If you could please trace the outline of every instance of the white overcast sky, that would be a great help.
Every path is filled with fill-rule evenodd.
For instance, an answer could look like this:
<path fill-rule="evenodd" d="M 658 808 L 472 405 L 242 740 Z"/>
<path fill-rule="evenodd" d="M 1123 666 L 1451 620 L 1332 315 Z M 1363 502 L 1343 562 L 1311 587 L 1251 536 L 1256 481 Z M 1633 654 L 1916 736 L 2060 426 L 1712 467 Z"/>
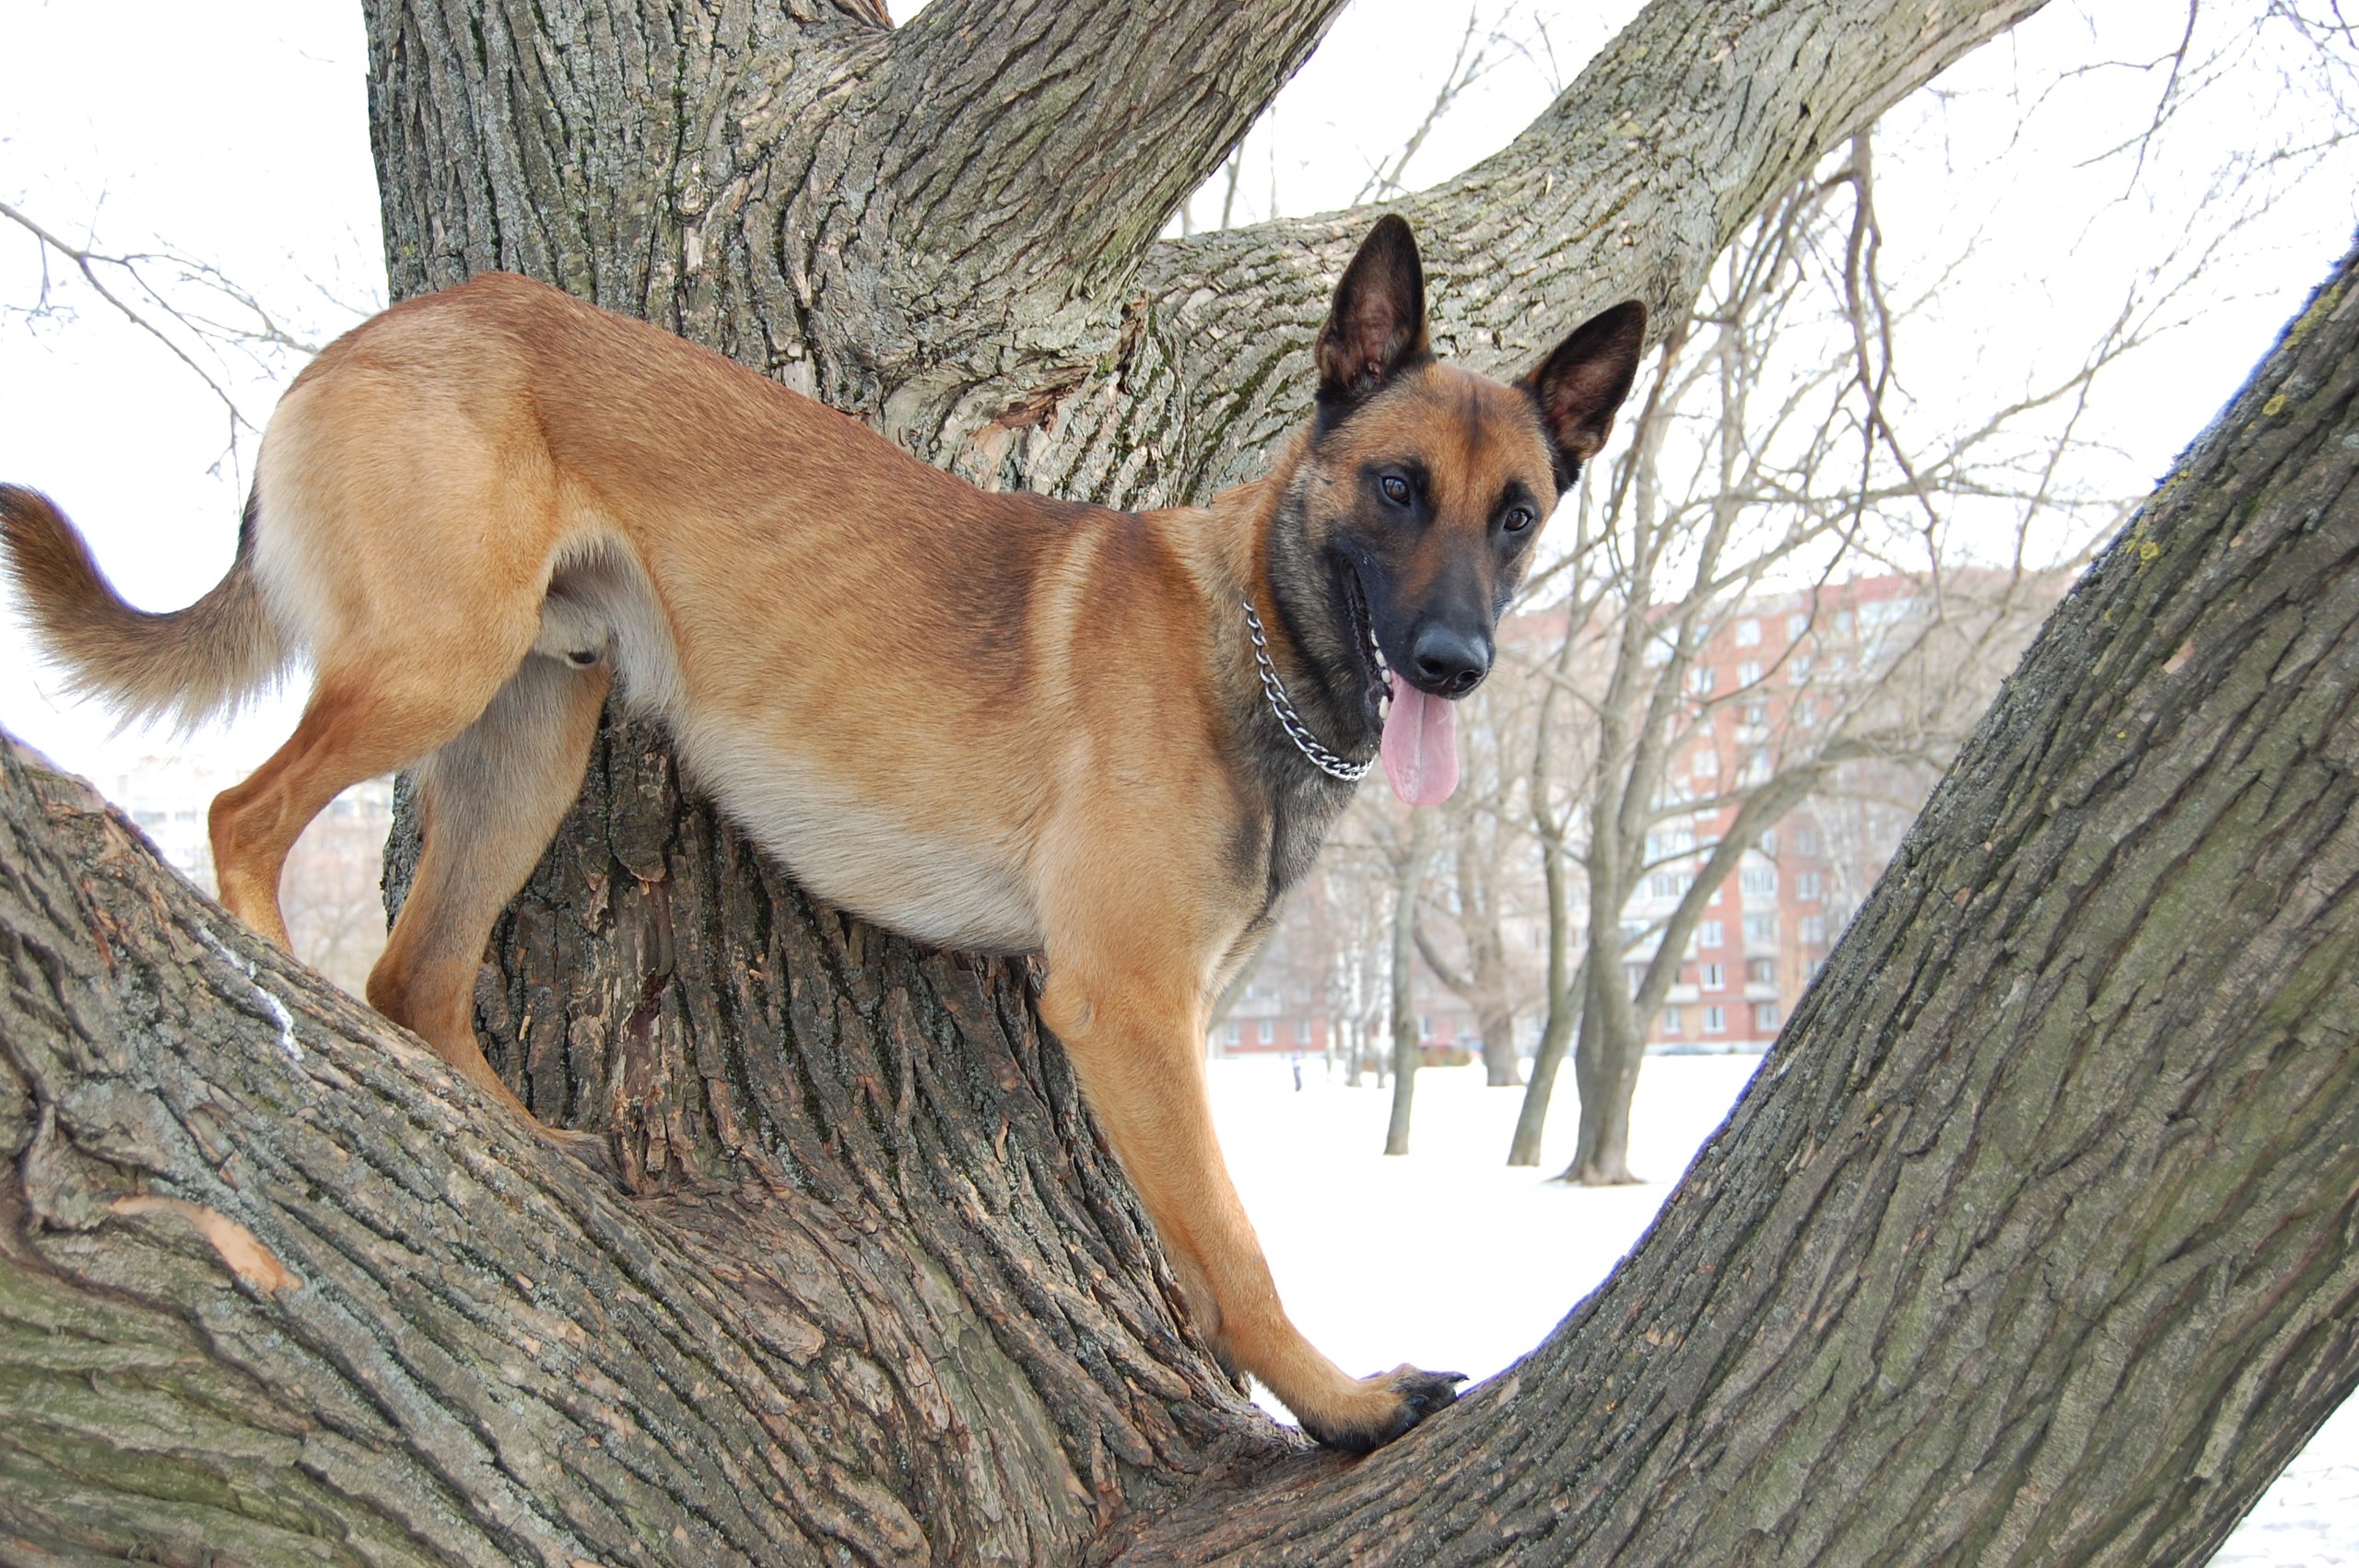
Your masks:
<path fill-rule="evenodd" d="M 2127 495 L 2154 479 L 2239 382 L 2278 326 L 2348 242 L 2359 208 L 2359 170 L 2346 149 L 2312 161 L 2286 153 L 2341 129 L 2328 71 L 2280 26 L 2201 85 L 2133 176 L 2131 158 L 2104 156 L 2147 127 L 2188 13 L 2173 0 L 2060 0 L 1895 111 L 1878 138 L 1886 279 L 1904 296 L 1939 290 L 1906 331 L 1902 369 L 1922 415 L 1994 405 L 2079 357 L 2145 273 L 2240 218 L 2189 318 L 2103 393 L 2091 426 L 2116 451 L 2083 478 Z M 211 263 L 302 327 L 333 334 L 383 295 L 358 5 L 282 0 L 205 6 L 136 0 L 0 0 L 0 196 L 57 230 L 111 250 L 170 248 Z M 20 313 L 41 296 L 44 263 L 29 237 L 0 225 L 0 475 L 48 490 L 76 519 L 121 590 L 149 608 L 184 604 L 227 569 L 252 444 L 227 458 L 225 416 L 198 380 L 50 262 L 50 289 L 65 314 L 36 322 Z M 1246 145 L 1240 216 L 1345 205 L 1423 115 L 1456 52 L 1469 12 L 1450 3 L 1357 0 Z M 1540 2 L 1518 7 L 1508 23 L 1523 45 L 1477 83 L 1424 145 L 1407 177 L 1414 187 L 1454 173 L 1510 138 L 1637 6 Z M 0 633 L 0 722 L 68 766 L 96 774 L 177 745 L 159 735 L 111 736 L 100 714 L 53 701 L 13 618 Z M 292 723 L 281 705 L 187 743 L 228 762 L 259 759 Z M 2207 49 L 2245 38 L 2260 0 L 2205 0 Z M 293 359 L 269 372 L 232 365 L 238 400 L 260 424 Z"/>

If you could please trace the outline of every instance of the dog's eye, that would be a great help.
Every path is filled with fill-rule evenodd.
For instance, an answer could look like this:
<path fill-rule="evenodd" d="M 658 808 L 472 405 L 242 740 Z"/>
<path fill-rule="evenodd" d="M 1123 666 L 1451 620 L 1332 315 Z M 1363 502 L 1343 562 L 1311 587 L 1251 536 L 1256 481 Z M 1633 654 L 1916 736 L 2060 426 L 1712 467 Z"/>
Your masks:
<path fill-rule="evenodd" d="M 1512 533 L 1523 532 L 1534 522 L 1534 515 L 1528 508 L 1517 507 L 1508 511 L 1503 520 L 1502 525 L 1506 532 Z"/>
<path fill-rule="evenodd" d="M 1396 474 L 1385 474 L 1380 481 L 1382 491 L 1388 499 L 1398 505 L 1407 505 L 1411 497 L 1411 488 L 1405 478 Z"/>

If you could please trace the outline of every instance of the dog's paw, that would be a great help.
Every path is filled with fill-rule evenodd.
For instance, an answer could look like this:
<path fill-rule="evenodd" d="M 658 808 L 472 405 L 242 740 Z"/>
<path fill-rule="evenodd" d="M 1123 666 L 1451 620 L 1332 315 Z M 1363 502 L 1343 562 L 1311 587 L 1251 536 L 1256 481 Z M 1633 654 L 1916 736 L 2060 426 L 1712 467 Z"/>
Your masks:
<path fill-rule="evenodd" d="M 1457 1398 L 1457 1385 L 1467 1380 L 1464 1374 L 1430 1373 L 1404 1364 L 1391 1372 L 1362 1380 L 1359 1387 L 1367 1397 L 1354 1401 L 1350 1410 L 1319 1420 L 1304 1418 L 1303 1429 L 1321 1445 L 1361 1456 L 1393 1440 L 1428 1416 L 1452 1403 Z"/>

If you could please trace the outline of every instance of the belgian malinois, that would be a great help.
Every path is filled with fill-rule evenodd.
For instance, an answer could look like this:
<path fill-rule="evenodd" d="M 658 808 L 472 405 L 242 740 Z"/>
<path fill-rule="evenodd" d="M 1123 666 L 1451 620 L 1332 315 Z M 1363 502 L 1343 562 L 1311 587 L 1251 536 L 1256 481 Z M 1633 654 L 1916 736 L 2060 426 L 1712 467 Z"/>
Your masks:
<path fill-rule="evenodd" d="M 424 854 L 368 998 L 520 1117 L 529 1113 L 486 1063 L 472 1031 L 474 982 L 493 919 L 522 885 L 577 794 L 608 692 L 666 722 L 691 778 L 817 896 L 920 940 L 965 949 L 1045 953 L 1041 1007 L 1164 1240 L 1197 1323 L 1229 1365 L 1258 1375 L 1323 1444 L 1364 1452 L 1451 1400 L 1459 1377 L 1403 1368 L 1363 1380 L 1345 1375 L 1292 1327 L 1217 1150 L 1201 1062 L 1208 1005 L 1255 943 L 1375 755 L 1413 805 L 1446 797 L 1457 778 L 1452 708 L 1491 668 L 1495 630 L 1555 500 L 1601 446 L 1635 375 L 1646 313 L 1633 301 L 1596 315 L 1511 386 L 1436 361 L 1427 345 L 1421 263 L 1406 224 L 1383 218 L 1348 266 L 1316 344 L 1316 415 L 1263 476 L 1197 508 L 1133 514 L 968 486 L 842 416 L 721 357 L 518 276 L 492 275 L 393 308 L 336 341 L 297 378 L 268 426 L 233 568 L 186 610 L 144 614 L 119 599 L 62 514 L 33 491 L 0 487 L 0 537 L 38 633 L 79 685 L 130 716 L 200 720 L 304 658 L 316 685 L 293 737 L 209 813 L 222 903 L 284 945 L 277 882 L 297 834 L 342 789 L 394 769 L 415 768 Z"/>

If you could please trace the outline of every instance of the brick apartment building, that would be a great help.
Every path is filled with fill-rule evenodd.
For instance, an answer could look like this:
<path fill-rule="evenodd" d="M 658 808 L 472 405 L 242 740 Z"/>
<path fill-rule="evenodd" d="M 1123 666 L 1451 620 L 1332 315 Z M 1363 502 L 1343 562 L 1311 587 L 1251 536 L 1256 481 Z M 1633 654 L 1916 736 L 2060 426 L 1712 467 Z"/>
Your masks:
<path fill-rule="evenodd" d="M 1878 641 L 1922 614 L 1915 580 L 1892 575 L 1747 602 L 1702 649 L 1688 674 L 1688 696 L 1710 706 L 1678 745 L 1667 793 L 1700 802 L 1692 816 L 1665 818 L 1646 846 L 1651 871 L 1622 917 L 1625 932 L 1640 941 L 1628 960 L 1634 989 L 1653 954 L 1643 934 L 1667 918 L 1738 813 L 1737 803 L 1710 804 L 1714 798 L 1773 777 L 1789 745 L 1803 746 L 1845 689 L 1844 676 L 1874 662 Z M 1662 1010 L 1649 1024 L 1649 1048 L 1672 1051 L 1766 1050 L 1898 843 L 1931 778 L 1896 765 L 1853 766 L 1843 796 L 1823 793 L 1806 800 L 1746 853 L 1710 897 Z"/>

